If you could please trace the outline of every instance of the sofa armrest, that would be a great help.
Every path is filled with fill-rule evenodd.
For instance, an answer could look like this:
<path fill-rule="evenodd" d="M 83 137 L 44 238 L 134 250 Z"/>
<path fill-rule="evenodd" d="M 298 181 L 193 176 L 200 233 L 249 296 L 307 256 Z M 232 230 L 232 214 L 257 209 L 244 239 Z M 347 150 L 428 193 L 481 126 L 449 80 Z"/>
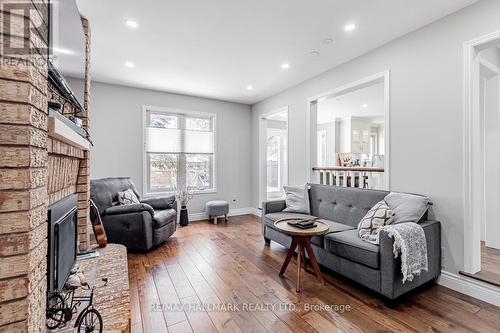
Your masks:
<path fill-rule="evenodd" d="M 388 233 L 382 230 L 380 234 L 380 259 L 381 281 L 381 294 L 391 299 L 393 299 L 406 292 L 406 289 L 411 289 L 412 282 L 407 282 L 402 286 L 401 258 L 395 259 L 393 251 L 393 239 L 389 237 Z M 441 269 L 441 227 L 440 222 L 428 220 L 418 224 L 423 228 L 426 238 L 428 257 L 428 271 L 422 273 L 422 277 L 424 277 L 428 280 L 439 276 Z M 418 281 L 418 276 L 413 282 Z"/>
<path fill-rule="evenodd" d="M 174 209 L 177 210 L 176 197 L 174 195 L 170 196 L 154 197 L 148 198 L 144 198 L 139 202 L 150 205 L 152 207 L 156 210 Z"/>
<path fill-rule="evenodd" d="M 110 207 L 104 210 L 103 215 L 118 215 L 134 213 L 139 213 L 144 211 L 148 212 L 152 215 L 154 215 L 154 210 L 150 205 L 143 203 L 138 204 L 122 205 L 121 205 Z"/>
<path fill-rule="evenodd" d="M 286 207 L 286 205 L 285 200 L 274 200 L 272 201 L 264 201 L 262 204 L 262 216 L 265 216 L 266 214 L 279 212 L 283 211 Z"/>

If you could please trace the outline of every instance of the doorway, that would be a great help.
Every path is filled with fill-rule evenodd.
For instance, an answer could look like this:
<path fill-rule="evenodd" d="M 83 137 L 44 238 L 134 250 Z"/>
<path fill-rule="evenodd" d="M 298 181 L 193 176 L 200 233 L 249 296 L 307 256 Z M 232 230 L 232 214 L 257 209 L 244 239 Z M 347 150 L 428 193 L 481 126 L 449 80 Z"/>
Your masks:
<path fill-rule="evenodd" d="M 276 199 L 284 197 L 283 186 L 288 184 L 288 106 L 271 112 L 261 116 L 259 128 L 260 148 L 259 161 L 260 159 L 260 187 L 260 201 Z"/>
<path fill-rule="evenodd" d="M 369 189 L 389 189 L 389 153 L 389 70 L 343 86 L 308 99 L 309 109 L 309 123 L 308 128 L 310 132 L 308 146 L 310 150 L 310 181 L 322 184 Z"/>
<path fill-rule="evenodd" d="M 465 245 L 464 258 L 464 274 L 482 281 L 500 286 L 500 221 L 499 217 L 500 209 L 498 203 L 500 199 L 500 148 L 498 144 L 500 140 L 500 32 L 493 34 L 465 43 L 464 47 L 465 55 L 464 71 L 465 75 L 464 148 L 465 193 L 464 208 L 464 236 Z"/>

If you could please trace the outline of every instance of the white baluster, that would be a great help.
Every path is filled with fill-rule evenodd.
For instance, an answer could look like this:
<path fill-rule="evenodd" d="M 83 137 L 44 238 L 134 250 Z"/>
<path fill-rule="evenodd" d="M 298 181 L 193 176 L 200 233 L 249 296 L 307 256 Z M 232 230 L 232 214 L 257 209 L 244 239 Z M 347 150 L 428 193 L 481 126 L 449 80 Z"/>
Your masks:
<path fill-rule="evenodd" d="M 346 187 L 347 187 L 347 181 L 348 173 L 345 171 L 343 171 L 343 185 L 341 186 Z"/>

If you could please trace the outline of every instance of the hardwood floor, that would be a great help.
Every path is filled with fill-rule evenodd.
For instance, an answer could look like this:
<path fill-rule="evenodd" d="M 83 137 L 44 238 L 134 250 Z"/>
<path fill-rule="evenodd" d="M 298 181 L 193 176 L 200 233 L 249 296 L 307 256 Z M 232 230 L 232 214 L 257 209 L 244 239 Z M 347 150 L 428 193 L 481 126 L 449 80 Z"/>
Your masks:
<path fill-rule="evenodd" d="M 475 278 L 484 282 L 487 282 L 500 287 L 500 250 L 492 248 L 486 247 L 485 242 L 481 242 L 481 271 L 475 274 L 471 274 L 467 276 Z"/>
<path fill-rule="evenodd" d="M 283 279 L 277 276 L 287 252 L 285 248 L 273 242 L 270 247 L 266 247 L 262 238 L 259 218 L 252 216 L 230 217 L 228 223 L 214 225 L 204 221 L 195 222 L 186 227 L 180 227 L 167 243 L 146 254 L 128 254 L 132 310 L 132 332 L 320 332 L 391 332 L 499 332 L 500 308 L 440 286 L 431 286 L 411 295 L 394 308 L 389 308 L 376 296 L 351 282 L 323 269 L 326 286 L 321 285 L 310 272 L 303 275 L 301 294 L 296 293 L 294 284 L 296 265 L 293 258 Z"/>

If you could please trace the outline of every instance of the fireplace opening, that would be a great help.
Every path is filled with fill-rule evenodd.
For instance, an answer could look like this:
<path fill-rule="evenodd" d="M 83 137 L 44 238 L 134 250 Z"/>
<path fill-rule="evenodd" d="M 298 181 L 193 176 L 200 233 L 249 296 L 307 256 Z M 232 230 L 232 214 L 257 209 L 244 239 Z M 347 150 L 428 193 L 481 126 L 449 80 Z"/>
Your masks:
<path fill-rule="evenodd" d="M 77 249 L 77 195 L 73 194 L 53 204 L 48 207 L 48 272 L 47 276 L 48 280 L 48 291 L 59 290 L 63 288 L 76 259 Z"/>

